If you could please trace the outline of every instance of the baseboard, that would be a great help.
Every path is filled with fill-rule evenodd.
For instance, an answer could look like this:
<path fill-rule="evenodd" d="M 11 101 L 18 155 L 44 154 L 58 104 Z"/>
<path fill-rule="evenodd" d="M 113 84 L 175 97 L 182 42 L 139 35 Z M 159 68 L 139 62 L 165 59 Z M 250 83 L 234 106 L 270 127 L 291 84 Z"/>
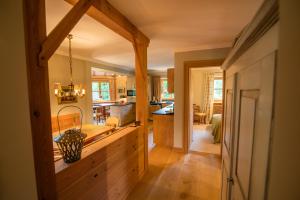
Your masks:
<path fill-rule="evenodd" d="M 184 153 L 184 152 L 183 148 L 175 147 L 172 148 L 174 152 Z"/>

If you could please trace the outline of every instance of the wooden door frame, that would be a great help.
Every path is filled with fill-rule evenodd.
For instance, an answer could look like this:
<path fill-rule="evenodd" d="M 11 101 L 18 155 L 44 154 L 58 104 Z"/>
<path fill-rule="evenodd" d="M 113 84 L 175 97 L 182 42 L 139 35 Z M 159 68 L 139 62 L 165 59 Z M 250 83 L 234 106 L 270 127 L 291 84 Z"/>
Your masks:
<path fill-rule="evenodd" d="M 190 72 L 192 68 L 200 68 L 209 67 L 220 66 L 224 63 L 224 59 L 213 59 L 211 60 L 205 60 L 189 61 L 185 61 L 184 64 L 184 114 L 183 121 L 184 119 L 183 134 L 183 149 L 184 153 L 188 153 L 189 152 L 190 142 L 189 144 L 190 132 L 189 128 L 190 120 L 190 112 L 189 108 L 190 96 Z M 222 103 L 224 104 L 224 99 L 223 97 Z M 222 119 L 222 125 L 223 123 L 223 117 Z M 222 131 L 222 136 L 223 134 L 223 129 Z M 224 76 L 223 79 L 224 81 Z M 224 88 L 223 91 L 224 93 Z"/>
<path fill-rule="evenodd" d="M 144 133 L 144 173 L 148 167 L 148 145 L 147 122 L 148 109 L 147 92 L 147 50 L 150 40 L 134 25 L 129 20 L 110 4 L 105 0 L 64 0 L 74 5 L 72 9 L 68 12 L 54 29 L 47 35 L 46 30 L 46 21 L 45 0 L 23 0 L 24 32 L 24 36 L 26 47 L 26 60 L 27 66 L 28 88 L 33 150 L 37 192 L 38 199 L 47 199 L 51 200 L 57 198 L 56 191 L 56 184 L 54 160 L 52 143 L 51 120 L 51 115 L 49 89 L 48 64 L 49 59 L 85 13 L 131 42 L 135 53 L 135 67 L 137 87 L 136 88 L 137 95 L 136 104 L 136 119 L 141 121 L 141 129 Z"/>

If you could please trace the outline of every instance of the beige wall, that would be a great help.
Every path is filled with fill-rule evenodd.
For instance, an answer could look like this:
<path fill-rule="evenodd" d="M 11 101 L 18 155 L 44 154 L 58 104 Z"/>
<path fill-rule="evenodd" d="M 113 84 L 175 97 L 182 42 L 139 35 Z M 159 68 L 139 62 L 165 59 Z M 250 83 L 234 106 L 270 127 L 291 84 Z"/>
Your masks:
<path fill-rule="evenodd" d="M 300 130 L 299 125 L 300 119 L 299 115 L 300 111 L 299 101 L 300 97 L 299 81 L 300 67 L 300 61 L 299 57 L 300 47 L 300 2 L 295 0 L 280 0 L 280 22 L 279 41 L 278 64 L 276 72 L 275 105 L 274 112 L 275 110 L 273 133 L 273 142 L 271 150 L 270 176 L 269 180 L 268 199 L 273 200 L 291 199 L 292 200 L 300 199 L 299 184 L 300 186 L 300 161 L 299 157 L 300 153 Z"/>
<path fill-rule="evenodd" d="M 37 199 L 37 194 L 33 158 L 32 140 L 30 122 L 28 91 L 25 52 L 24 36 L 23 13 L 22 1 L 0 1 L 0 24 L 1 28 L 0 33 L 1 77 L 1 91 L 3 95 L 1 95 L 1 121 L 0 158 L 0 199 L 7 200 L 29 199 L 33 200 Z"/>
<path fill-rule="evenodd" d="M 190 86 L 191 90 L 190 93 L 192 102 L 190 103 L 198 105 L 202 108 L 204 108 L 204 103 L 205 79 L 205 73 L 210 72 L 214 73 L 214 76 L 217 77 L 222 77 L 222 72 L 221 68 L 217 69 L 217 67 L 213 67 L 209 68 L 195 68 L 191 69 L 191 73 Z"/>
<path fill-rule="evenodd" d="M 175 53 L 175 81 L 174 85 L 175 93 L 175 108 L 174 113 L 175 111 L 174 127 L 175 131 L 174 132 L 174 146 L 177 147 L 181 148 L 182 146 L 183 122 L 183 113 L 184 95 L 183 97 L 184 89 L 184 62 L 186 61 L 199 60 L 218 59 L 225 58 L 228 53 L 229 49 L 227 48 L 224 48 L 220 49 L 216 49 L 196 51 L 185 52 L 181 52 Z"/>
<path fill-rule="evenodd" d="M 91 68 L 86 61 L 81 60 L 77 59 L 73 59 L 73 84 L 81 84 L 86 90 L 86 94 L 83 98 L 78 98 L 78 103 L 70 104 L 66 104 L 58 105 L 56 96 L 54 94 L 54 89 L 55 83 L 60 83 L 67 86 L 70 82 L 70 77 L 69 62 L 68 57 L 62 55 L 54 54 L 50 59 L 48 63 L 49 69 L 49 84 L 50 92 L 51 114 L 52 116 L 56 116 L 59 109 L 60 109 L 64 106 L 69 105 L 74 105 L 80 107 L 83 111 L 83 123 L 92 123 L 92 108 L 91 85 Z M 60 114 L 62 115 L 70 113 L 78 112 L 75 108 L 69 108 L 71 109 L 66 109 Z"/>
<path fill-rule="evenodd" d="M 203 107 L 204 99 L 204 71 L 196 70 L 191 70 L 191 78 L 190 82 L 191 86 L 190 97 L 192 101 L 192 104 L 195 104 L 201 107 Z"/>

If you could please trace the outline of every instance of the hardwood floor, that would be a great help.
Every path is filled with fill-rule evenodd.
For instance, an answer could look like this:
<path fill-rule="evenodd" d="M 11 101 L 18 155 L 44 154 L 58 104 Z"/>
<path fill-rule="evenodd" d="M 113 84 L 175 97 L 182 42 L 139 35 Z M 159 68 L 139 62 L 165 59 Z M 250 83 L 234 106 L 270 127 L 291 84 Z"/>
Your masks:
<path fill-rule="evenodd" d="M 165 147 L 154 147 L 149 154 L 149 169 L 147 173 L 127 198 L 129 200 L 177 200 L 175 199 L 212 200 L 219 199 L 221 180 L 221 172 L 220 170 L 221 162 L 219 157 L 212 154 L 200 154 L 190 153 L 185 155 L 181 153 Z"/>
<path fill-rule="evenodd" d="M 200 152 L 205 153 L 209 153 L 217 155 L 220 155 L 221 151 L 221 145 L 219 144 L 214 144 L 214 140 L 210 130 L 207 127 L 207 125 L 193 125 L 193 141 L 190 146 L 190 151 Z"/>

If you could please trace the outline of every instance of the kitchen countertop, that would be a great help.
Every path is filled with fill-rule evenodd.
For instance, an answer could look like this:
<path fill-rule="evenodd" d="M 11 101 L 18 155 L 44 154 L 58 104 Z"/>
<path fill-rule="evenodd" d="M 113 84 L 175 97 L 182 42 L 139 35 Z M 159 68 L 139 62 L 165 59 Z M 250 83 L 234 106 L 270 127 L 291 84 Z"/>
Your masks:
<path fill-rule="evenodd" d="M 127 103 L 122 103 L 124 104 L 118 103 L 116 103 L 110 106 L 124 106 L 133 104 L 135 103 L 129 102 Z"/>
<path fill-rule="evenodd" d="M 168 106 L 165 107 L 152 113 L 152 114 L 157 115 L 174 115 L 173 103 L 172 105 Z"/>

